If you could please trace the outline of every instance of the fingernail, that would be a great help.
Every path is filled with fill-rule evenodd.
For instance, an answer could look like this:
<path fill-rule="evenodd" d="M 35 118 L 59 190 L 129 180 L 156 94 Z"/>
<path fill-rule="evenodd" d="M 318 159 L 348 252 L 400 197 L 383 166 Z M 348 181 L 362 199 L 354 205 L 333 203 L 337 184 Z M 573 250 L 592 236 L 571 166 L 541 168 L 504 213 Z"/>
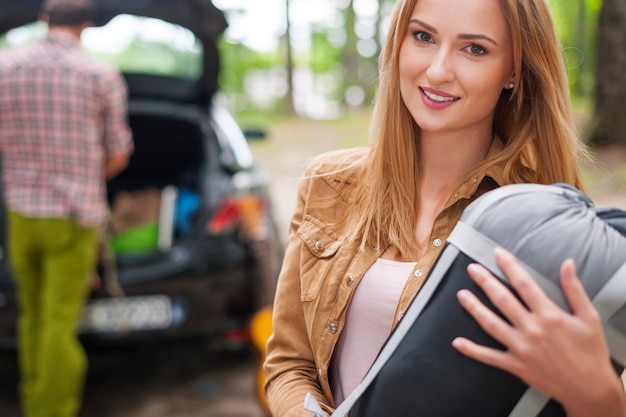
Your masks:
<path fill-rule="evenodd" d="M 457 292 L 457 296 L 458 300 L 462 302 L 467 300 L 468 298 L 469 291 L 466 289 L 462 289 Z"/>
<path fill-rule="evenodd" d="M 497 258 L 502 259 L 500 258 L 505 258 L 508 256 L 510 256 L 510 253 L 505 249 L 501 247 L 496 247 L 494 250 L 494 256 Z"/>

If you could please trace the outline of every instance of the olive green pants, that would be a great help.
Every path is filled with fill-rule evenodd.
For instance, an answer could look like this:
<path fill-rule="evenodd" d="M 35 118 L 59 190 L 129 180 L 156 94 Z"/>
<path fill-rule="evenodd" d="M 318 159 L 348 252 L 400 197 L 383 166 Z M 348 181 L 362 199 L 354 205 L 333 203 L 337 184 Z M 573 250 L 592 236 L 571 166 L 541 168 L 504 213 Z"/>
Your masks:
<path fill-rule="evenodd" d="M 16 282 L 18 309 L 18 351 L 20 371 L 20 392 L 24 417 L 73 417 L 78 415 L 82 403 L 83 389 L 87 366 L 87 357 L 77 337 L 77 323 L 88 293 L 88 280 L 95 266 L 98 230 L 80 227 L 74 219 L 27 218 L 8 210 L 7 223 L 7 248 Z"/>

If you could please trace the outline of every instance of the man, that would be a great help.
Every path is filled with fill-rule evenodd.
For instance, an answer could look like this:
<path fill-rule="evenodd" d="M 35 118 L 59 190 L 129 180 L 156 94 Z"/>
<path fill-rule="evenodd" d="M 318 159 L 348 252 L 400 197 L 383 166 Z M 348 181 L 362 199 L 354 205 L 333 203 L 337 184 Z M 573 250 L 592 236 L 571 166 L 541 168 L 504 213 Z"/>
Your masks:
<path fill-rule="evenodd" d="M 127 122 L 127 87 L 118 71 L 96 61 L 81 51 L 79 43 L 82 30 L 91 25 L 94 10 L 90 0 L 45 0 L 42 6 L 40 19 L 48 23 L 49 30 L 45 39 L 28 46 L 2 52 L 0 59 L 0 140 L 8 228 L 7 247 L 16 282 L 19 313 L 18 328 L 21 400 L 25 417 L 69 417 L 77 415 L 81 406 L 87 363 L 86 355 L 78 340 L 76 325 L 88 293 L 88 279 L 95 269 L 98 234 L 108 217 L 105 180 L 114 176 L 125 168 L 133 148 L 131 132 Z"/>

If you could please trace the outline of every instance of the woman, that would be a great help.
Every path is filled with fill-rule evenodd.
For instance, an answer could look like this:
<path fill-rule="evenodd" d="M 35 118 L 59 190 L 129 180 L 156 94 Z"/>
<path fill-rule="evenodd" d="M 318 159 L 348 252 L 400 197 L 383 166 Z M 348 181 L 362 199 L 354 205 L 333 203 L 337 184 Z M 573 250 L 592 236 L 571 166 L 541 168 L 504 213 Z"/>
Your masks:
<path fill-rule="evenodd" d="M 368 148 L 338 151 L 321 156 L 309 166 L 301 182 L 274 305 L 273 334 L 268 343 L 268 356 L 265 363 L 267 400 L 275 417 L 305 415 L 301 406 L 306 393 L 311 392 L 329 414 L 345 398 L 365 374 L 385 340 L 417 293 L 464 208 L 480 195 L 496 187 L 513 183 L 566 183 L 583 188 L 578 159 L 586 155 L 576 138 L 569 100 L 568 85 L 552 20 L 544 0 L 398 0 L 380 63 L 380 82 Z M 562 280 L 575 312 L 572 316 L 552 306 L 506 252 L 497 254 L 501 265 L 532 299 L 531 312 L 523 313 L 520 305 L 511 303 L 512 296 L 480 266 L 472 266 L 468 272 L 489 294 L 507 300 L 505 314 L 515 314 L 514 328 L 492 316 L 473 295 L 461 291 L 458 299 L 480 324 L 509 348 L 506 352 L 497 352 L 458 338 L 453 345 L 463 354 L 515 374 L 564 405 L 570 417 L 586 415 L 626 416 L 621 383 L 612 371 L 595 312 L 581 290 L 570 261 L 563 266 Z M 559 322 L 560 340 L 548 333 Z M 549 355 L 550 348 L 569 355 Z"/>

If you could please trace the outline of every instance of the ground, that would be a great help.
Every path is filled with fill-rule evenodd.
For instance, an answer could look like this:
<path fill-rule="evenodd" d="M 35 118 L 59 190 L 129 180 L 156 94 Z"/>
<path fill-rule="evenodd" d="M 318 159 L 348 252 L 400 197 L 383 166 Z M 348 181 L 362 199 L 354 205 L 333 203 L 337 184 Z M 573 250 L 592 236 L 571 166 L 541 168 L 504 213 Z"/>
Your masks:
<path fill-rule="evenodd" d="M 585 174 L 585 179 L 589 194 L 597 205 L 615 206 L 626 210 L 626 146 L 622 145 L 613 145 L 595 149 L 592 153 L 595 162 L 586 165 Z"/>

